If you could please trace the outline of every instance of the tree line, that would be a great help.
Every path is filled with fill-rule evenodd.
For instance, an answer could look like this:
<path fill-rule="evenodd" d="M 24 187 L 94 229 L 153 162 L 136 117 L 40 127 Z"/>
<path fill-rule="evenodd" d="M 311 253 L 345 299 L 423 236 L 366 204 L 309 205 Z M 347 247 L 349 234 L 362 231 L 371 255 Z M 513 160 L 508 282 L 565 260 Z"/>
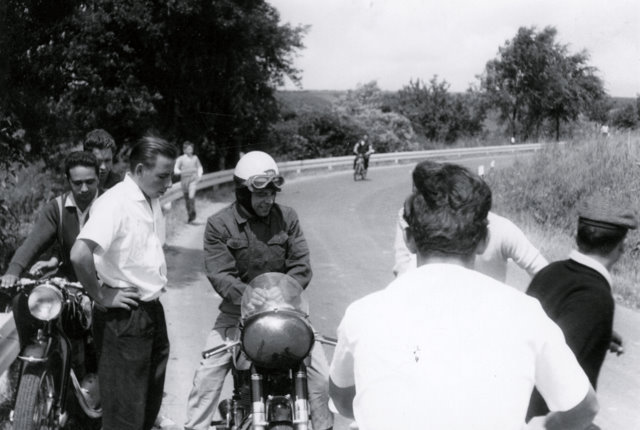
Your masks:
<path fill-rule="evenodd" d="M 452 93 L 446 80 L 434 76 L 426 81 L 416 78 L 395 93 L 381 91 L 373 81 L 348 92 L 328 109 L 299 111 L 283 107 L 276 97 L 276 89 L 286 77 L 298 83 L 302 72 L 294 67 L 294 56 L 304 48 L 303 39 L 308 27 L 283 24 L 276 9 L 263 0 L 8 0 L 0 3 L 0 59 L 0 158 L 6 160 L 37 159 L 79 142 L 86 132 L 94 128 L 106 128 L 123 148 L 145 133 L 154 132 L 177 142 L 194 141 L 207 171 L 232 167 L 240 152 L 264 148 L 285 159 L 348 154 L 350 144 L 363 133 L 371 134 L 379 151 L 416 150 L 416 142 L 447 144 L 466 139 L 481 139 L 487 136 L 487 117 L 494 118 L 501 126 L 501 133 L 518 141 L 551 137 L 558 139 L 572 131 L 570 125 L 579 119 L 630 126 L 638 124 L 637 104 L 619 109 L 611 119 L 612 106 L 597 70 L 589 64 L 587 52 L 571 53 L 567 46 L 558 42 L 555 28 L 520 28 L 514 38 L 505 42 L 478 76 L 477 84 L 464 93 Z"/>

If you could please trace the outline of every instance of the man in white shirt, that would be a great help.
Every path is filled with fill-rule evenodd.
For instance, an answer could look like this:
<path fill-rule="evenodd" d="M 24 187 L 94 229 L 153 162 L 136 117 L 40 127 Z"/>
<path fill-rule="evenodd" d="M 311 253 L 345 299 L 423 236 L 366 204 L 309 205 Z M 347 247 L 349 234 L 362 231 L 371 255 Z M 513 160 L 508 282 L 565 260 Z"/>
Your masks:
<path fill-rule="evenodd" d="M 94 334 L 100 355 L 98 372 L 103 413 L 103 430 L 151 430 L 161 405 L 169 347 L 164 310 L 158 298 L 165 289 L 167 282 L 166 263 L 162 247 L 165 239 L 164 224 L 159 198 L 171 185 L 171 176 L 178 153 L 174 146 L 159 138 L 145 137 L 133 147 L 130 156 L 130 171 L 122 181 L 104 193 L 93 205 L 89 219 L 81 231 L 71 251 L 71 259 L 78 278 L 95 302 L 94 313 Z"/>
<path fill-rule="evenodd" d="M 487 217 L 491 204 L 491 191 L 482 179 L 460 166 L 448 164 L 426 176 L 427 191 L 412 193 L 405 205 L 407 244 L 418 256 L 418 267 L 393 281 L 387 288 L 364 297 L 349 306 L 338 329 L 338 342 L 330 370 L 330 395 L 340 414 L 355 418 L 361 430 L 386 430 L 396 428 L 426 428 L 456 430 L 520 430 L 523 426 L 530 395 L 535 385 L 555 412 L 530 422 L 530 428 L 567 429 L 583 429 L 591 423 L 597 411 L 597 402 L 593 390 L 558 328 L 546 315 L 537 301 L 489 277 L 471 269 L 476 255 L 483 251 L 487 237 Z"/>
<path fill-rule="evenodd" d="M 475 269 L 502 282 L 506 282 L 508 259 L 512 260 L 532 277 L 549 263 L 535 246 L 531 243 L 523 232 L 511 221 L 490 211 L 488 218 L 488 239 L 485 251 L 476 257 Z M 403 218 L 404 208 L 401 208 L 398 214 L 394 246 L 395 254 L 394 274 L 397 276 L 417 266 L 415 253 L 410 252 L 404 241 L 404 230 L 408 226 Z M 443 165 L 429 160 L 425 160 L 417 165 L 412 174 L 415 189 L 420 190 L 424 186 L 421 179 L 427 172 L 439 169 Z"/>

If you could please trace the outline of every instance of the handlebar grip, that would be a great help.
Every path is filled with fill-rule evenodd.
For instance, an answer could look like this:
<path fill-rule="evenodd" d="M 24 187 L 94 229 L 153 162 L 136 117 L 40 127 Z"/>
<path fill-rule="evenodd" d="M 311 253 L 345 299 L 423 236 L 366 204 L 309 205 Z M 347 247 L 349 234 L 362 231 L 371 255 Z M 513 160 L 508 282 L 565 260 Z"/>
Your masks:
<path fill-rule="evenodd" d="M 206 359 L 221 351 L 227 350 L 239 344 L 241 342 L 239 341 L 236 341 L 226 344 L 219 345 L 215 347 L 208 350 L 203 351 L 202 354 L 202 359 Z"/>

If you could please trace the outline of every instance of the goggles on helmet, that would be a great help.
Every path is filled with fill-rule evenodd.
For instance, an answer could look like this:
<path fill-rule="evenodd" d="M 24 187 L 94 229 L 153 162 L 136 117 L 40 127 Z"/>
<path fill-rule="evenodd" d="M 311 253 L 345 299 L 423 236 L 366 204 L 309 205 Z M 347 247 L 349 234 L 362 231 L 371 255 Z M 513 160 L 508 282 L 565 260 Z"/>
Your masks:
<path fill-rule="evenodd" d="M 284 177 L 280 175 L 274 175 L 272 174 L 268 175 L 255 175 L 250 177 L 247 182 L 250 187 L 254 189 L 263 189 L 272 184 L 277 188 L 280 188 L 284 183 Z"/>

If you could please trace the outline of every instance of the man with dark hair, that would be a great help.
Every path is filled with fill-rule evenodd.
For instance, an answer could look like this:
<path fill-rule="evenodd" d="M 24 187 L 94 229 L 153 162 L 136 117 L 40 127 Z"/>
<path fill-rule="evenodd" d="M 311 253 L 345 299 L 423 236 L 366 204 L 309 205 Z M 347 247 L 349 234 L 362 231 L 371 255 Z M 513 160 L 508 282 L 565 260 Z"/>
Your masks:
<path fill-rule="evenodd" d="M 111 135 L 106 131 L 102 129 L 94 129 L 87 134 L 83 143 L 83 150 L 92 153 L 98 161 L 99 167 L 100 187 L 103 191 L 112 187 L 112 186 L 121 181 L 121 177 L 113 171 L 113 158 L 116 151 L 116 146 L 115 141 Z"/>
<path fill-rule="evenodd" d="M 502 282 L 506 282 L 508 261 L 511 260 L 532 277 L 549 263 L 540 252 L 529 240 L 521 229 L 508 219 L 493 212 L 489 212 L 488 219 L 488 227 L 489 233 L 487 245 L 483 253 L 477 256 L 474 269 Z M 395 260 L 393 271 L 396 276 L 417 267 L 415 254 L 410 252 L 406 246 L 403 236 L 407 225 L 403 217 L 403 210 L 400 209 L 398 216 L 394 246 L 395 250 Z M 412 174 L 414 190 L 421 190 L 426 186 L 423 181 L 434 169 L 439 169 L 443 165 L 430 160 L 419 162 Z"/>
<path fill-rule="evenodd" d="M 148 430 L 152 428 L 161 406 L 169 346 L 164 311 L 159 299 L 167 284 L 167 269 L 162 246 L 165 238 L 164 221 L 159 198 L 171 185 L 172 173 L 178 153 L 175 147 L 161 138 L 143 137 L 132 149 L 130 156 L 130 170 L 122 181 L 106 192 L 95 202 L 90 219 L 85 225 L 71 251 L 71 259 L 79 279 L 95 302 L 94 313 L 94 334 L 100 355 L 98 371 L 103 412 L 103 430 Z"/>
<path fill-rule="evenodd" d="M 549 429 L 582 429 L 591 422 L 597 410 L 597 402 L 587 378 L 564 341 L 561 331 L 545 314 L 537 301 L 492 278 L 473 270 L 475 255 L 482 252 L 487 238 L 487 216 L 491 207 L 491 191 L 481 178 L 460 166 L 448 164 L 427 175 L 424 180 L 426 186 L 412 194 L 405 203 L 406 233 L 408 247 L 417 253 L 418 268 L 398 277 L 385 289 L 371 294 L 351 304 L 338 328 L 338 340 L 330 370 L 330 395 L 339 412 L 355 418 L 361 430 L 385 430 L 399 428 L 465 429 L 486 430 L 520 430 L 523 424 L 529 397 L 534 385 L 539 386 L 556 412 L 534 423 Z"/>
<path fill-rule="evenodd" d="M 537 298 L 550 318 L 556 322 L 562 330 L 567 342 L 590 380 L 592 386 L 596 389 L 599 372 L 611 343 L 615 303 L 611 293 L 611 269 L 623 254 L 627 230 L 637 228 L 636 216 L 631 210 L 620 209 L 614 204 L 598 198 L 588 201 L 579 212 L 576 241 L 578 249 L 570 252 L 569 259 L 552 263 L 537 274 L 532 280 L 526 292 L 530 296 Z M 538 392 L 534 392 L 528 413 L 528 418 L 546 413 L 549 409 Z"/>
<path fill-rule="evenodd" d="M 96 159 L 92 154 L 80 151 L 69 153 L 65 161 L 65 173 L 71 191 L 57 197 L 46 204 L 40 213 L 30 233 L 12 257 L 6 273 L 0 279 L 0 287 L 9 287 L 14 285 L 27 267 L 46 250 L 53 247 L 55 253 L 49 260 L 36 262 L 30 269 L 30 273 L 34 275 L 58 268 L 59 275 L 73 281 L 77 279 L 70 260 L 70 251 L 80 230 L 88 218 L 89 210 L 98 194 L 98 167 Z M 21 346 L 26 342 L 35 329 L 35 322 L 28 309 L 26 296 L 19 294 L 13 300 L 13 312 Z"/>

